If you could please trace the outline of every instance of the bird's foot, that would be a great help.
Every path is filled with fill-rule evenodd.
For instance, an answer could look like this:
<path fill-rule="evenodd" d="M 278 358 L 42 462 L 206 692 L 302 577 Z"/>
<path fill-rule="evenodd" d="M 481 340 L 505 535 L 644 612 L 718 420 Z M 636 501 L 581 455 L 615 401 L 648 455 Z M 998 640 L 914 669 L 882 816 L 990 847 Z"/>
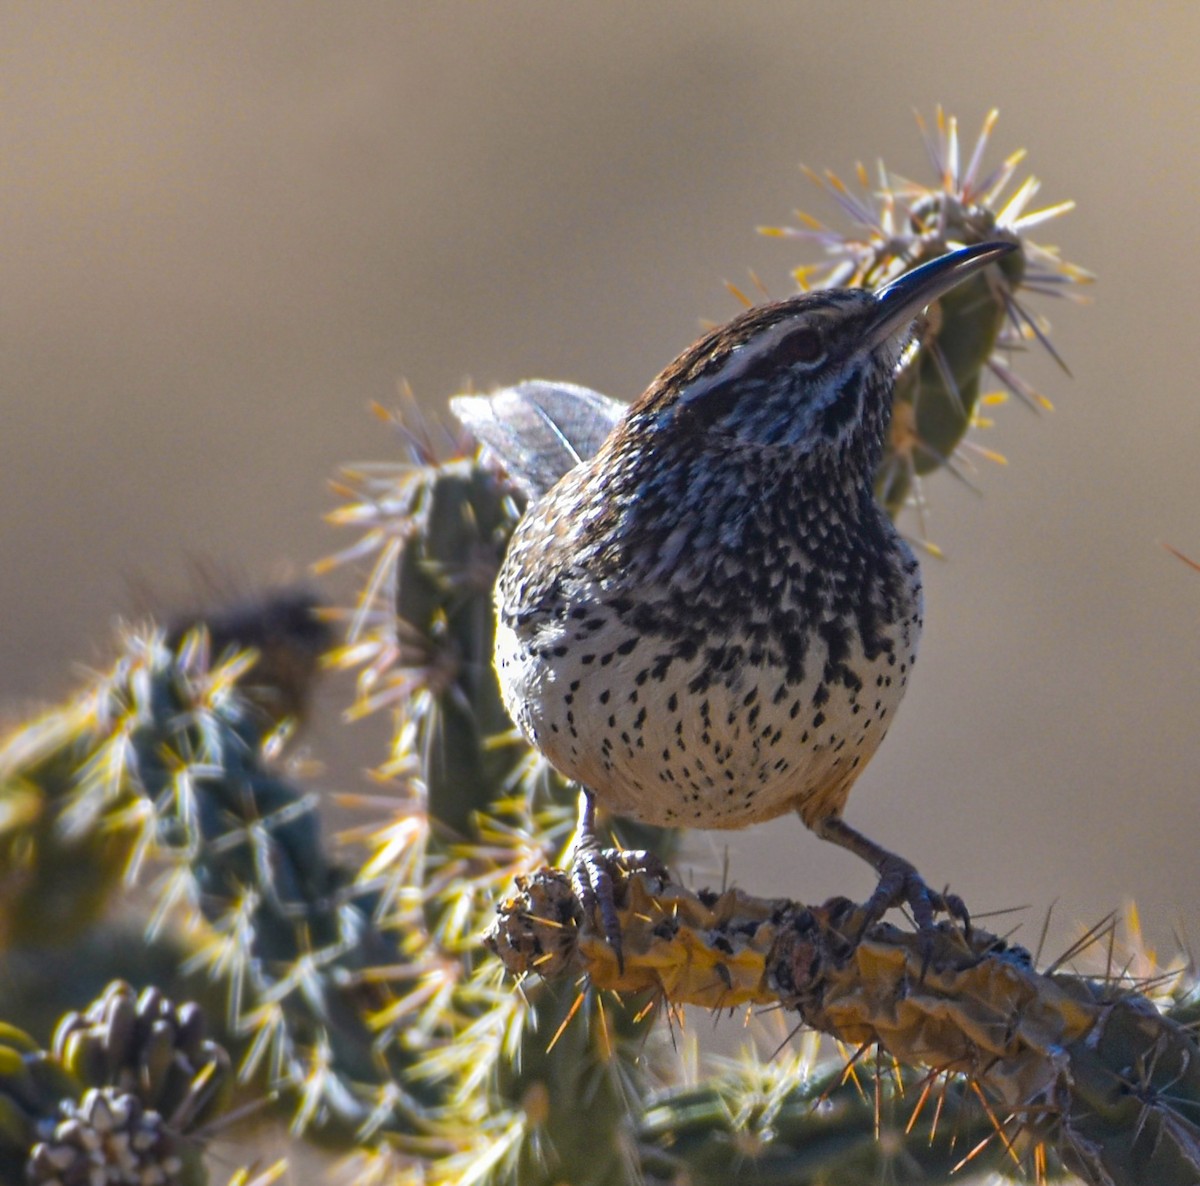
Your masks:
<path fill-rule="evenodd" d="M 910 908 L 919 931 L 927 932 L 935 928 L 935 914 L 942 913 L 962 923 L 965 931 L 970 934 L 970 916 L 962 897 L 948 892 L 938 892 L 930 888 L 912 864 L 901 857 L 888 853 L 878 866 L 879 880 L 876 890 L 863 906 L 864 921 L 862 928 L 863 933 L 882 918 L 892 906 L 906 905 Z"/>
<path fill-rule="evenodd" d="M 592 919 L 598 910 L 602 934 L 615 953 L 620 973 L 624 972 L 622 937 L 617 904 L 617 886 L 623 887 L 630 874 L 644 873 L 657 877 L 666 877 L 665 865 L 652 853 L 645 850 L 601 849 L 593 836 L 578 837 L 571 854 L 569 869 L 570 883 L 587 919 Z"/>
<path fill-rule="evenodd" d="M 935 928 L 935 915 L 943 913 L 960 922 L 970 936 L 970 916 L 963 900 L 956 894 L 934 891 L 926 883 L 912 864 L 859 833 L 838 816 L 828 816 L 811 825 L 820 836 L 854 853 L 874 866 L 879 876 L 877 888 L 861 909 L 863 919 L 859 934 L 859 939 L 894 906 L 907 905 L 911 910 L 918 930 L 928 937 Z"/>

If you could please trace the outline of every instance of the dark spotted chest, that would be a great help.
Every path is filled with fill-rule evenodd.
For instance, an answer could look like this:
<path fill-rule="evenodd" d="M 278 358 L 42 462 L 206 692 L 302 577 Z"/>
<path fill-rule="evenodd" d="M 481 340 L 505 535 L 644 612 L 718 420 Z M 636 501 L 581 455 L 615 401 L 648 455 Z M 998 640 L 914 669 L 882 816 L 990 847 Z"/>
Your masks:
<path fill-rule="evenodd" d="M 665 681 L 676 659 L 689 664 L 701 656 L 704 670 L 693 678 L 692 694 L 741 665 L 780 670 L 787 685 L 803 682 L 810 651 L 822 651 L 823 681 L 854 687 L 859 679 L 847 660 L 856 653 L 871 661 L 893 648 L 894 627 L 912 615 L 919 582 L 917 562 L 872 499 L 835 481 L 801 482 L 793 474 L 731 470 L 706 474 L 701 459 L 683 472 L 667 466 L 627 502 L 616 528 L 584 539 L 576 557 L 562 565 L 533 615 L 562 614 L 564 606 L 590 629 L 618 623 L 652 655 L 648 678 Z"/>
<path fill-rule="evenodd" d="M 500 669 L 511 709 L 528 735 L 564 772 L 583 781 L 614 808 L 643 818 L 720 827 L 768 817 L 830 788 L 838 807 L 858 767 L 878 744 L 907 676 L 920 630 L 917 564 L 870 499 L 843 495 L 837 482 L 818 485 L 821 494 L 759 472 L 757 488 L 737 473 L 692 471 L 680 488 L 667 470 L 639 486 L 639 501 L 608 521 L 616 530 L 573 533 L 573 554 L 562 563 L 537 565 L 538 580 L 522 585 L 516 576 L 502 583 L 502 617 L 512 638 Z M 516 547 L 517 556 L 540 545 L 532 539 Z"/>

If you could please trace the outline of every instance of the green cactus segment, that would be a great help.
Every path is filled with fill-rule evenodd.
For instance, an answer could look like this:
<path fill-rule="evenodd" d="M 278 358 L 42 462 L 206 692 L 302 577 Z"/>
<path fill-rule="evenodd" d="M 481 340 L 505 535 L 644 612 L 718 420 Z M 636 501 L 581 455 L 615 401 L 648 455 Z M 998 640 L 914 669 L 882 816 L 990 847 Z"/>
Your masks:
<path fill-rule="evenodd" d="M 628 1139 L 629 1116 L 640 1112 L 647 1089 L 647 1042 L 657 1015 L 645 1000 L 604 999 L 594 988 L 530 983 L 517 1055 L 498 1064 L 491 1104 L 520 1111 L 521 1137 L 507 1166 L 489 1180 L 521 1186 L 550 1186 L 568 1181 L 576 1186 L 623 1186 L 635 1178 L 633 1158 Z"/>
<path fill-rule="evenodd" d="M 1000 384 L 1034 407 L 1049 408 L 1049 403 L 1009 369 L 996 353 L 1037 338 L 1057 360 L 1044 328 L 1018 301 L 1019 292 L 1076 299 L 1074 289 L 1093 277 L 1027 237 L 1032 229 L 1074 208 L 1071 201 L 1027 213 L 1026 208 L 1038 189 L 1037 180 L 1027 177 L 1008 198 L 1002 197 L 1025 154 L 1017 151 L 986 177 L 980 172 L 998 112 L 990 112 L 966 167 L 962 169 L 957 122 L 939 109 L 934 137 L 917 118 L 938 180 L 929 188 L 889 172 L 880 161 L 875 184 L 860 164 L 855 192 L 833 173 L 806 171 L 808 178 L 832 198 L 855 225 L 846 235 L 799 211 L 802 227 L 761 228 L 768 235 L 817 243 L 832 260 L 795 269 L 802 288 L 860 285 L 874 287 L 956 247 L 998 240 L 1012 241 L 1020 247 L 992 269 L 942 298 L 918 324 L 917 342 L 898 379 L 892 430 L 876 482 L 878 496 L 893 518 L 910 502 L 923 512 L 920 478 L 942 468 L 956 470 L 967 432 L 977 423 L 976 410 L 986 371 L 993 371 Z"/>
<path fill-rule="evenodd" d="M 1193 1032 L 1156 1013 L 1145 999 L 1131 995 L 1102 1006 L 1099 1018 L 1086 1040 L 1068 1047 L 1065 1079 L 1071 1084 L 1070 1103 L 1058 1126 L 1067 1163 L 1087 1181 L 1192 1186 L 1200 1182 L 1200 1047 Z"/>
<path fill-rule="evenodd" d="M 63 819 L 77 792 L 80 770 L 92 755 L 103 727 L 97 715 L 102 706 L 94 697 L 86 696 L 64 708 L 35 719 L 0 744 L 0 932 L 0 949 L 28 944 L 67 944 L 94 924 L 106 910 L 137 845 L 142 826 L 130 811 L 138 799 L 128 786 L 112 786 L 103 827 L 69 828 Z"/>
<path fill-rule="evenodd" d="M 141 645 L 139 677 L 123 685 L 138 695 L 127 707 L 136 722 L 128 732 L 131 756 L 146 803 L 153 804 L 158 851 L 174 863 L 180 896 L 197 904 L 213 933 L 200 958 L 228 976 L 240 1011 L 239 1025 L 255 1035 L 254 1055 L 269 1053 L 273 1073 L 302 1094 L 306 1120 L 357 1127 L 371 1113 L 378 1088 L 391 1077 L 390 1058 L 404 1065 L 408 1057 L 396 1043 L 382 1053 L 369 1017 L 386 999 L 362 980 L 368 968 L 404 962 L 398 940 L 381 932 L 376 920 L 378 896 L 330 863 L 324 851 L 316 801 L 265 765 L 261 749 L 263 717 L 230 688 L 215 687 L 207 672 L 183 670 L 172 651 L 154 637 Z"/>
<path fill-rule="evenodd" d="M 914 480 L 950 464 L 974 420 L 985 367 L 1008 320 L 1008 311 L 994 279 L 986 273 L 976 276 L 940 299 L 929 315 L 930 326 L 897 377 L 892 432 L 876 480 L 877 495 L 893 519 L 908 502 Z M 1021 252 L 1015 252 L 997 265 L 1004 277 L 1003 283 L 1016 289 L 1025 264 Z M 979 241 L 998 236 L 994 230 L 985 230 Z"/>
<path fill-rule="evenodd" d="M 110 860 L 101 890 L 111 890 L 133 854 L 168 862 L 167 901 L 194 903 L 210 927 L 196 960 L 229 980 L 237 1024 L 252 1035 L 251 1054 L 257 1059 L 268 1053 L 272 1075 L 302 1092 L 309 1120 L 337 1122 L 353 1130 L 378 1108 L 377 1092 L 414 1058 L 398 1041 L 383 1050 L 371 1018 L 407 981 L 397 972 L 388 994 L 364 982 L 369 968 L 404 964 L 403 940 L 384 933 L 377 922 L 379 895 L 330 863 L 324 852 L 315 799 L 267 766 L 261 745 L 275 727 L 272 719 L 239 693 L 237 682 L 251 660 L 238 655 L 212 667 L 200 636 L 189 636 L 176 651 L 155 633 L 128 638 L 126 656 L 72 707 L 18 735 L 4 753 L 9 768 L 40 788 L 53 770 L 62 804 L 53 825 L 70 842 L 65 851 L 104 851 L 107 837 L 119 836 L 122 861 Z M 64 904 L 64 916 L 92 918 L 96 907 L 84 901 Z M 76 895 L 96 890 L 94 879 L 70 885 Z M 91 1038 L 65 1038 L 64 1057 L 81 1041 L 90 1050 Z M 165 1019 L 156 1021 L 154 1042 L 166 1042 Z M 37 902 L 19 901 L 36 918 Z M 146 1067 L 157 1066 L 151 1047 Z"/>
<path fill-rule="evenodd" d="M 107 680 L 100 680 L 65 705 L 23 725 L 0 744 L 0 947 L 66 945 L 94 926 L 108 908 L 147 833 L 148 821 L 138 771 L 128 766 L 141 721 L 151 711 L 149 698 L 166 694 L 162 707 L 176 702 L 153 678 L 139 692 L 131 681 L 146 678 L 142 661 L 130 658 Z M 318 652 L 329 644 L 329 629 L 319 618 L 312 594 L 283 589 L 224 611 L 188 617 L 170 630 L 168 652 L 188 653 L 187 628 L 213 622 L 213 649 L 230 655 L 232 661 L 218 666 L 211 694 L 225 696 L 235 684 L 248 703 L 245 712 L 261 733 L 304 712 L 315 678 Z M 148 777 L 159 759 L 144 746 L 139 761 Z M 243 652 L 249 644 L 255 645 L 254 660 Z"/>
<path fill-rule="evenodd" d="M 474 813 L 489 810 L 505 794 L 517 764 L 524 758 L 524 747 L 499 740 L 513 728 L 504 709 L 491 660 L 495 627 L 491 590 L 515 517 L 511 497 L 497 475 L 465 459 L 423 469 L 413 487 L 408 532 L 394 569 L 394 600 L 400 651 L 398 671 L 417 676 L 417 684 L 396 739 L 395 761 L 405 765 L 413 758 L 426 791 L 430 815 L 462 837 L 471 834 Z"/>
<path fill-rule="evenodd" d="M 364 703 L 393 705 L 397 724 L 390 769 L 418 788 L 428 827 L 404 813 L 380 831 L 369 871 L 379 879 L 397 878 L 390 893 L 397 902 L 420 895 L 431 940 L 423 955 L 430 961 L 460 960 L 475 947 L 496 901 L 516 872 L 557 856 L 573 821 L 575 792 L 518 738 L 504 708 L 493 667 L 495 578 L 520 509 L 519 500 L 497 472 L 469 456 L 439 462 L 423 444 L 415 449 L 414 464 L 355 476 L 357 503 L 336 517 L 368 530 L 356 555 L 375 550 L 378 560 L 346 652 L 351 661 L 367 663 L 360 681 Z M 497 965 L 482 961 L 469 981 L 446 993 L 437 1016 L 451 1027 L 430 1043 L 410 1075 L 396 1075 L 397 1092 L 440 1083 L 444 1107 L 428 1112 L 429 1131 L 445 1151 L 423 1169 L 435 1182 L 618 1185 L 630 1181 L 636 1167 L 628 1143 L 628 1116 L 639 1109 L 646 1076 L 640 1065 L 655 1015 L 643 1002 L 531 983 L 522 995 L 497 982 Z M 394 1149 L 397 1138 L 385 1127 L 379 1131 Z M 672 833 L 654 837 L 667 848 Z"/>
<path fill-rule="evenodd" d="M 393 582 L 401 667 L 420 668 L 421 679 L 401 705 L 394 760 L 414 772 L 426 789 L 429 815 L 461 836 L 481 837 L 488 826 L 515 829 L 535 851 L 553 852 L 560 843 L 562 813 L 553 810 L 575 796 L 515 735 L 502 702 L 492 662 L 495 626 L 492 586 L 518 513 L 512 494 L 496 473 L 472 459 L 458 459 L 420 470 Z M 469 1152 L 449 1158 L 440 1169 L 446 1180 L 615 1186 L 629 1181 L 632 1165 L 626 1139 L 627 1116 L 640 1097 L 638 1059 L 655 1014 L 635 1002 L 603 1001 L 593 992 L 553 991 L 543 984 L 514 1001 L 506 989 L 479 1004 L 459 1003 L 470 1020 L 444 1052 L 431 1051 L 424 1073 L 458 1065 L 451 1080 L 459 1084 L 452 1127 Z M 482 883 L 468 912 L 475 921 L 475 935 L 509 876 Z M 430 906 L 447 914 L 463 909 L 461 890 L 442 892 Z M 494 966 L 480 970 L 484 982 L 495 978 Z M 587 1124 L 588 1141 L 579 1141 L 581 1123 Z M 508 1116 L 503 1136 L 496 1126 Z"/>
<path fill-rule="evenodd" d="M 877 1186 L 878 1182 L 950 1184 L 984 1172 L 1014 1172 L 1013 1157 L 995 1137 L 992 1122 L 960 1079 L 936 1079 L 864 1059 L 848 1069 L 832 1058 L 816 1068 L 785 1059 L 780 1063 L 730 1067 L 703 1086 L 664 1092 L 651 1099 L 637 1123 L 636 1140 L 642 1172 L 648 1184 L 688 1182 L 692 1186 L 721 1186 L 739 1180 L 774 1186 Z"/>

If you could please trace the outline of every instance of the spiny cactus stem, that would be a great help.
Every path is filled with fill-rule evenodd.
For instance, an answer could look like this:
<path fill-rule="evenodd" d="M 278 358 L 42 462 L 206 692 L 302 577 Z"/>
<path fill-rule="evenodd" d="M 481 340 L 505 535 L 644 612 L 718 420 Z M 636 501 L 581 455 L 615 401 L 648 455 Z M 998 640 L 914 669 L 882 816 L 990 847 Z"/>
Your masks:
<path fill-rule="evenodd" d="M 1026 1135 L 1056 1143 L 1068 1166 L 1091 1182 L 1200 1182 L 1200 1128 L 1192 1111 L 1200 1097 L 1200 1050 L 1188 1030 L 1161 1014 L 1129 985 L 1036 971 L 1029 953 L 977 928 L 968 934 L 947 923 L 931 937 L 877 924 L 862 937 L 860 908 L 841 898 L 817 906 L 751 897 L 738 890 L 699 894 L 638 871 L 623 875 L 618 890 L 624 949 L 624 969 L 575 901 L 564 873 L 543 869 L 518 883 L 518 894 L 503 903 L 485 941 L 512 973 L 535 973 L 550 980 L 586 973 L 594 986 L 624 994 L 652 990 L 674 1005 L 693 1004 L 708 1008 L 779 1004 L 797 1011 L 806 1024 L 854 1048 L 878 1046 L 902 1064 L 965 1077 L 998 1115 L 997 1130 L 1005 1143 Z"/>

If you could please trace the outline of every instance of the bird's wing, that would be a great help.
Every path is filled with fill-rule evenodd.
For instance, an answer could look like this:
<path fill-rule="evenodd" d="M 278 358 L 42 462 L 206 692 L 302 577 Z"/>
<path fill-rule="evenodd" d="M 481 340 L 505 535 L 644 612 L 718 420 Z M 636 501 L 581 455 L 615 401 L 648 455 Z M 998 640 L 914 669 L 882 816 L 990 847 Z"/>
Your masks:
<path fill-rule="evenodd" d="M 488 396 L 458 396 L 450 400 L 451 413 L 496 457 L 515 484 L 532 499 L 546 493 L 569 469 L 593 456 L 626 411 L 626 405 L 589 389 L 568 383 L 529 379 Z"/>

